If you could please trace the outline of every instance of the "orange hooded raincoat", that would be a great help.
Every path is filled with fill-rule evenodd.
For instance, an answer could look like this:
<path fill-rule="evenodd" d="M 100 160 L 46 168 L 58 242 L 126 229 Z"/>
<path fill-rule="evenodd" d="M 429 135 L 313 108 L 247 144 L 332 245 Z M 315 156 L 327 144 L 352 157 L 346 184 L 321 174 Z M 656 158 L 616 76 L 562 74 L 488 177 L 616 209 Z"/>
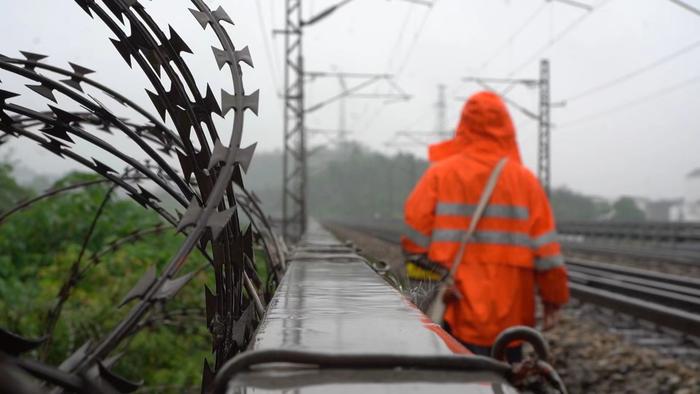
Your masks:
<path fill-rule="evenodd" d="M 500 177 L 489 204 L 466 251 L 455 277 L 455 283 L 463 298 L 446 306 L 445 319 L 455 336 L 462 341 L 480 346 L 491 346 L 500 331 L 515 325 L 535 326 L 535 293 L 537 288 L 544 302 L 562 305 L 569 300 L 566 270 L 557 239 L 553 215 L 546 195 L 536 177 L 522 165 L 512 120 L 503 101 L 495 93 L 481 92 L 470 98 L 464 107 L 454 140 L 430 146 L 429 154 L 432 164 L 407 199 L 405 206 L 406 235 L 401 238 L 404 251 L 413 254 L 427 254 L 430 261 L 450 267 L 489 176 L 498 161 L 506 155 L 509 159 Z"/>

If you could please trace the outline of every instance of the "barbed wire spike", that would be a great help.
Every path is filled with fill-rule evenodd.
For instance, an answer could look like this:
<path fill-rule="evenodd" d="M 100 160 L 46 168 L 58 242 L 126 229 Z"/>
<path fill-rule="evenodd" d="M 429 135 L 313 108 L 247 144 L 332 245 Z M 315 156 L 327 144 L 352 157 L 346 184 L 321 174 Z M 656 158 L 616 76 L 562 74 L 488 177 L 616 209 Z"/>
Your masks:
<path fill-rule="evenodd" d="M 31 62 L 39 62 L 44 59 L 48 57 L 47 55 L 39 54 L 31 52 L 25 51 L 20 51 L 20 52 L 25 58 L 27 60 Z"/>
<path fill-rule="evenodd" d="M 174 29 L 171 25 L 168 25 L 169 29 L 170 38 L 168 40 L 169 44 L 174 50 L 178 55 L 182 52 L 192 54 L 192 51 L 186 43 L 181 37 Z"/>
<path fill-rule="evenodd" d="M 62 142 L 56 139 L 51 137 L 47 137 L 49 141 L 43 141 L 38 144 L 63 159 L 64 148 L 69 150 L 69 146 Z"/>
<path fill-rule="evenodd" d="M 217 212 L 212 215 L 207 222 L 207 225 L 211 231 L 212 235 L 212 240 L 217 240 L 219 236 L 222 231 L 228 224 L 232 216 L 236 210 L 236 207 L 223 211 Z"/>
<path fill-rule="evenodd" d="M 42 84 L 38 85 L 33 85 L 27 84 L 26 87 L 40 95 L 54 102 L 54 103 L 58 103 L 53 93 L 53 89 Z"/>
<path fill-rule="evenodd" d="M 195 103 L 195 109 L 200 116 L 206 113 L 212 113 L 220 116 L 222 115 L 220 107 L 216 98 L 209 84 L 208 83 L 205 96 L 203 99 L 203 103 Z"/>
<path fill-rule="evenodd" d="M 0 104 L 2 104 L 4 105 L 6 100 L 12 98 L 17 97 L 20 95 L 19 94 L 5 90 L 0 89 Z"/>
<path fill-rule="evenodd" d="M 236 55 L 235 57 L 239 60 L 237 61 L 242 62 L 246 64 L 252 68 L 254 68 L 254 66 L 252 58 L 249 47 L 247 46 L 242 49 L 237 51 L 236 50 Z"/>
<path fill-rule="evenodd" d="M 56 124 L 47 124 L 46 127 L 40 129 L 41 132 L 53 137 L 60 139 L 67 142 L 74 143 L 74 141 L 68 133 L 69 128 Z"/>
<path fill-rule="evenodd" d="M 139 382 L 134 382 L 126 379 L 116 374 L 108 369 L 109 368 L 99 361 L 97 363 L 99 374 L 100 379 L 107 383 L 113 389 L 120 393 L 131 393 L 139 389 L 143 385 L 143 381 Z"/>
<path fill-rule="evenodd" d="M 250 332 L 249 328 L 250 324 L 254 321 L 255 317 L 254 308 L 251 302 L 245 309 L 237 321 L 238 324 L 234 325 L 231 335 L 230 339 L 238 345 L 243 346 L 246 341 L 246 337 Z"/>
<path fill-rule="evenodd" d="M 95 169 L 100 175 L 107 176 L 107 174 L 112 173 L 118 173 L 117 171 L 98 160 L 93 157 L 92 159 L 95 165 Z"/>
<path fill-rule="evenodd" d="M 229 16 L 222 6 L 219 6 L 216 10 L 212 12 L 212 14 L 218 23 L 219 22 L 224 21 L 229 23 L 232 25 L 236 25 L 233 21 Z"/>
<path fill-rule="evenodd" d="M 175 125 L 177 130 L 185 134 L 185 138 L 188 139 L 190 135 L 193 125 L 187 111 L 176 106 L 174 109 L 174 113 L 170 114 Z"/>
<path fill-rule="evenodd" d="M 92 18 L 93 18 L 93 16 L 89 5 L 94 3 L 94 0 L 75 0 L 76 4 L 82 9 Z"/>
<path fill-rule="evenodd" d="M 149 202 L 154 201 L 160 202 L 161 201 L 158 197 L 154 195 L 149 191 L 145 189 L 140 185 L 138 185 L 139 191 L 138 193 L 132 192 L 128 192 L 127 195 L 133 199 L 142 206 L 147 209 Z"/>
<path fill-rule="evenodd" d="M 207 161 L 207 152 L 201 151 L 195 153 L 195 157 L 194 159 L 179 150 L 175 150 L 183 172 L 183 176 L 186 182 L 190 182 L 191 177 L 194 172 L 195 164 L 198 164 L 198 167 L 203 168 Z"/>
<path fill-rule="evenodd" d="M 207 285 L 204 286 L 205 294 L 205 305 L 206 323 L 208 327 L 217 312 L 217 297 L 210 289 Z"/>
<path fill-rule="evenodd" d="M 221 162 L 225 162 L 230 150 L 234 151 L 235 162 L 239 164 L 243 169 L 244 172 L 247 172 L 253 157 L 257 144 L 255 143 L 246 148 L 242 149 L 234 147 L 230 148 L 225 147 L 221 141 L 217 139 L 208 166 L 209 171 Z"/>
<path fill-rule="evenodd" d="M 69 62 L 69 64 L 73 70 L 75 74 L 81 77 L 82 77 L 89 74 L 95 73 L 96 72 L 92 70 L 82 66 L 76 64 L 72 62 Z"/>
<path fill-rule="evenodd" d="M 136 0 L 103 0 L 108 9 L 119 19 L 122 24 L 124 23 L 123 16 L 124 12 L 129 8 L 139 2 Z"/>
<path fill-rule="evenodd" d="M 163 286 L 159 290 L 154 297 L 155 300 L 167 300 L 171 298 L 181 290 L 190 280 L 194 276 L 195 272 L 191 272 L 180 277 L 176 279 L 171 279 L 167 280 Z"/>
<path fill-rule="evenodd" d="M 69 371 L 73 369 L 73 367 L 83 359 L 92 345 L 92 340 L 88 340 L 82 345 L 67 358 L 58 366 L 58 369 L 64 371 Z"/>
<path fill-rule="evenodd" d="M 245 188 L 243 180 L 243 176 L 241 172 L 241 167 L 239 166 L 235 166 L 233 174 L 232 179 L 236 185 L 238 185 L 241 189 L 245 190 Z"/>
<path fill-rule="evenodd" d="M 231 64 L 232 62 L 233 61 L 229 58 L 229 54 L 227 51 L 217 48 L 214 46 L 212 46 L 212 51 L 214 55 L 219 70 L 221 70 L 225 64 Z"/>
<path fill-rule="evenodd" d="M 161 203 L 161 199 L 155 195 L 147 189 L 146 189 L 140 185 L 138 185 L 138 187 L 140 191 L 140 195 L 149 200 L 154 200 Z"/>
<path fill-rule="evenodd" d="M 189 10 L 195 18 L 202 28 L 206 30 L 207 27 L 210 22 L 209 16 L 205 12 L 196 10 L 194 9 L 189 9 Z"/>
<path fill-rule="evenodd" d="M 166 111 L 167 113 L 165 104 L 162 99 L 158 94 L 154 93 L 147 89 L 145 89 L 147 94 L 155 107 L 162 120 L 165 121 Z"/>
<path fill-rule="evenodd" d="M 215 374 L 209 364 L 208 360 L 205 358 L 203 365 L 202 380 L 202 393 L 209 392 L 209 388 L 214 380 Z"/>
<path fill-rule="evenodd" d="M 142 276 L 136 284 L 127 294 L 118 305 L 118 309 L 135 299 L 141 299 L 145 296 L 148 291 L 156 281 L 156 270 L 155 266 L 150 266 Z"/>
<path fill-rule="evenodd" d="M 57 120 L 66 125 L 70 125 L 70 123 L 79 122 L 85 119 L 74 114 L 61 109 L 52 105 L 48 105 L 48 106 L 54 114 Z"/>
<path fill-rule="evenodd" d="M 258 115 L 259 94 L 259 90 L 257 90 L 253 93 L 249 95 L 234 95 L 230 94 L 223 89 L 221 90 L 222 97 L 222 112 L 224 116 L 232 109 L 237 112 L 240 113 L 246 109 L 250 109 L 255 115 Z"/>
<path fill-rule="evenodd" d="M 46 338 L 31 339 L 23 337 L 19 335 L 6 330 L 0 327 L 0 350 L 5 353 L 15 356 L 31 351 L 39 347 L 45 342 Z"/>
<path fill-rule="evenodd" d="M 73 77 L 73 78 L 64 79 L 59 81 L 71 87 L 72 88 L 81 92 L 85 92 L 84 91 L 80 83 L 80 81 Z"/>
<path fill-rule="evenodd" d="M 131 58 L 131 52 L 128 46 L 128 44 L 117 39 L 110 38 L 110 40 L 113 44 L 117 50 L 118 52 L 126 62 L 130 68 L 132 67 Z"/>
<path fill-rule="evenodd" d="M 178 225 L 176 229 L 177 232 L 181 232 L 188 227 L 195 225 L 202 211 L 202 209 L 199 203 L 195 197 L 193 197 L 186 211 L 182 216 Z"/>

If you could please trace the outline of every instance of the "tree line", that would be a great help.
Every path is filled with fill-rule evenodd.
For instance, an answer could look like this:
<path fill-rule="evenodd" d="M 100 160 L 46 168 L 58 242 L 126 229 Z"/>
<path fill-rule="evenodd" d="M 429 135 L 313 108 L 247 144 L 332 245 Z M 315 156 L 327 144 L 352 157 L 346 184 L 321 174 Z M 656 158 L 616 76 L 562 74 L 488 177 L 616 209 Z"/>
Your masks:
<path fill-rule="evenodd" d="M 334 147 L 322 149 L 309 158 L 309 209 L 312 215 L 321 219 L 338 220 L 402 220 L 404 201 L 428 166 L 427 162 L 405 153 L 389 155 L 374 151 L 356 142 L 345 142 Z M 621 197 L 612 201 L 584 194 L 565 187 L 552 189 L 551 200 L 557 221 L 591 220 L 606 221 L 645 221 L 645 213 L 637 205 L 633 197 Z M 272 216 L 281 217 L 282 155 L 280 151 L 257 154 L 251 166 L 248 186 L 260 196 Z"/>

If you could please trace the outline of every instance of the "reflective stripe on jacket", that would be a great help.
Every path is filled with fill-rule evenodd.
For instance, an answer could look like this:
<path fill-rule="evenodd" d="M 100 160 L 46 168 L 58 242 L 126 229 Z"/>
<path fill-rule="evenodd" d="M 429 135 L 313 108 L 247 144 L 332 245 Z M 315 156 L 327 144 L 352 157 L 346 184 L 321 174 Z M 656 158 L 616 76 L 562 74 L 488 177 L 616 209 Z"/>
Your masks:
<path fill-rule="evenodd" d="M 489 204 L 465 253 L 461 264 L 455 276 L 455 282 L 464 297 L 457 303 L 448 305 L 445 318 L 456 336 L 463 341 L 488 347 L 502 330 L 513 325 L 535 325 L 534 308 L 536 287 L 545 302 L 560 304 L 567 302 L 569 296 L 564 262 L 556 236 L 555 223 L 547 197 L 535 176 L 521 164 L 512 122 L 502 101 L 494 93 L 479 93 L 469 100 L 465 106 L 455 140 L 462 150 L 432 164 L 411 193 L 405 204 L 406 231 L 402 241 L 403 248 L 410 253 L 427 253 L 429 260 L 449 267 L 459 248 L 459 243 L 468 226 L 490 173 L 500 158 L 508 156 L 509 160 L 500 177 Z"/>

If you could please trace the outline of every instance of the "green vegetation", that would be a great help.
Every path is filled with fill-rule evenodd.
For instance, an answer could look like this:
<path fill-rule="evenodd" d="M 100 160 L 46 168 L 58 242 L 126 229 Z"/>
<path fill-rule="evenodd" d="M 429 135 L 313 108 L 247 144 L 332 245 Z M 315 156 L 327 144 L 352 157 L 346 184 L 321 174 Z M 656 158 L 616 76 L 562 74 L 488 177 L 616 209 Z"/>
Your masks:
<path fill-rule="evenodd" d="M 311 176 L 310 201 L 309 205 L 313 215 L 324 218 L 343 219 L 358 219 L 363 218 L 380 219 L 403 219 L 403 203 L 419 178 L 427 167 L 427 163 L 417 160 L 413 155 L 399 154 L 391 157 L 365 149 L 359 145 L 349 143 L 340 147 L 326 158 L 325 162 L 316 164 Z"/>
<path fill-rule="evenodd" d="M 614 213 L 611 220 L 618 221 L 645 221 L 645 213 L 640 209 L 632 198 L 628 197 L 622 197 L 613 203 L 612 207 Z"/>
<path fill-rule="evenodd" d="M 12 166 L 6 163 L 0 163 L 0 212 L 1 212 L 13 206 L 16 201 L 23 199 L 31 195 L 31 191 L 19 185 L 12 176 Z"/>
<path fill-rule="evenodd" d="M 552 208 L 558 221 L 575 221 L 598 220 L 602 219 L 609 215 L 611 210 L 610 204 L 607 201 L 582 194 L 571 190 L 565 187 L 552 190 L 551 199 Z"/>
<path fill-rule="evenodd" d="M 11 217 L 0 225 L 0 326 L 28 337 L 42 336 L 46 329 L 47 313 L 53 307 L 72 266 L 78 259 L 84 239 L 95 213 L 108 191 L 108 184 L 100 184 L 45 200 Z M 154 265 L 160 269 L 172 256 L 182 241 L 182 237 L 166 226 L 162 232 L 131 241 L 115 251 L 105 254 L 77 285 L 63 306 L 47 355 L 40 351 L 34 355 L 56 365 L 89 339 L 97 339 L 113 327 L 132 305 L 116 308 L 121 299 L 137 281 L 148 267 Z M 164 388 L 157 392 L 183 392 L 183 387 L 199 391 L 203 358 L 209 355 L 210 338 L 203 319 L 203 287 L 212 274 L 204 270 L 164 308 L 155 308 L 153 317 L 163 314 L 164 309 L 173 315 L 167 321 L 186 321 L 187 324 L 146 326 L 126 344 L 124 356 L 116 365 L 116 373 L 137 380 L 144 379 L 147 386 Z M 130 200 L 112 194 L 81 259 L 81 267 L 87 266 L 92 255 L 103 251 L 110 242 L 122 238 L 137 229 L 148 229 L 162 222 L 155 212 L 146 210 Z M 12 177 L 10 165 L 0 165 L 0 211 L 5 211 L 19 200 L 31 196 L 33 192 L 18 185 Z M 54 187 L 97 178 L 91 175 L 73 173 L 59 180 Z M 203 256 L 193 252 L 186 269 L 193 270 L 205 263 Z M 183 310 L 191 311 L 187 316 L 177 316 Z"/>

